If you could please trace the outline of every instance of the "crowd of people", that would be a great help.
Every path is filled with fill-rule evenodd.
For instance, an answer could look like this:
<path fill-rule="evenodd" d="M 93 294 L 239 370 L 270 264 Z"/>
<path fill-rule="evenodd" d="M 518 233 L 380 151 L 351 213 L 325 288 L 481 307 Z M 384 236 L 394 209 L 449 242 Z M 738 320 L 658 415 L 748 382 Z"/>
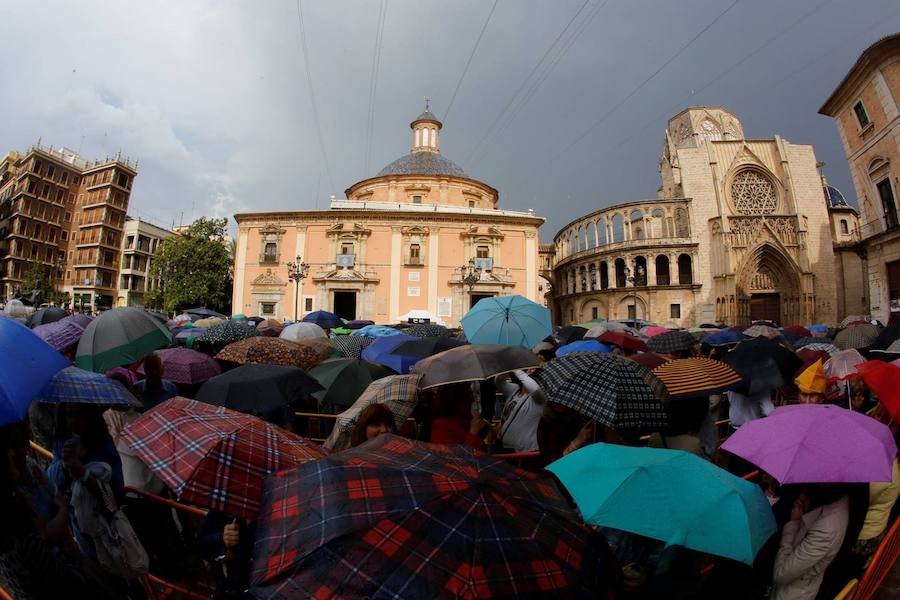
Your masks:
<path fill-rule="evenodd" d="M 884 327 L 859 319 L 831 329 L 777 328 L 774 323 L 758 323 L 749 328 L 712 326 L 692 331 L 661 328 L 639 331 L 620 323 L 600 322 L 554 330 L 531 349 L 534 362 L 478 379 L 468 377 L 414 390 L 413 407 L 398 410 L 390 398 L 373 401 L 367 390 L 333 419 L 312 419 L 336 424 L 322 452 L 342 453 L 388 434 L 510 457 L 523 468 L 552 478 L 544 468 L 595 443 L 683 451 L 757 484 L 768 500 L 777 529 L 748 564 L 596 523 L 589 523 L 608 544 L 609 570 L 603 577 L 610 598 L 767 598 L 790 600 L 834 597 L 850 579 L 860 577 L 897 516 L 900 465 L 894 455 L 891 478 L 883 481 L 783 481 L 746 458 L 720 449 L 721 440 L 791 404 L 833 405 L 863 415 L 890 428 L 896 454 L 900 430 L 883 390 L 872 388 L 859 365 L 900 357 L 871 349 L 891 346 L 884 336 L 900 338 L 900 326 Z M 170 381 L 162 352 L 150 349 L 102 372 L 135 401 L 113 405 L 86 401 L 30 403 L 27 417 L 0 426 L 0 448 L 9 459 L 0 462 L 0 515 L 0 585 L 12 598 L 145 598 L 144 573 L 189 583 L 210 578 L 213 598 L 250 598 L 257 524 L 252 518 L 210 507 L 201 521 L 178 514 L 152 498 L 178 499 L 178 494 L 164 482 L 159 470 L 178 467 L 148 464 L 122 433 L 138 420 L 176 398 L 193 398 L 202 387 L 196 382 Z M 665 426 L 621 427 L 561 400 L 545 371 L 566 357 L 585 356 L 577 344 L 593 344 L 594 351 L 627 362 L 660 399 Z M 692 380 L 670 383 L 659 368 L 694 358 L 708 358 L 727 365 L 732 382 L 705 388 Z M 249 412 L 302 436 L 316 437 L 310 419 L 292 419 L 293 410 L 325 409 L 313 389 L 286 391 L 292 412 Z M 321 338 L 333 341 L 332 357 L 362 360 L 334 339 L 350 334 L 326 323 Z M 837 338 L 855 326 L 873 330 L 866 345 Z M 226 344 L 197 338 L 192 345 L 212 360 Z M 56 351 L 77 365 L 83 352 L 77 340 Z M 5 329 L 0 335 L 3 354 L 19 351 Z M 467 344 L 465 331 L 429 331 Z M 784 355 L 753 351 L 752 343 L 763 343 Z M 262 320 L 239 320 L 246 329 L 260 329 Z M 50 451 L 52 460 L 34 452 L 33 443 Z M 219 360 L 221 371 L 239 368 L 235 363 Z M 697 392 L 671 393 L 681 383 Z M 590 403 L 594 389 L 583 389 L 584 402 Z M 842 460 L 840 447 L 835 449 L 831 460 Z M 186 343 L 175 334 L 169 343 Z M 749 348 L 754 360 L 740 357 Z"/>

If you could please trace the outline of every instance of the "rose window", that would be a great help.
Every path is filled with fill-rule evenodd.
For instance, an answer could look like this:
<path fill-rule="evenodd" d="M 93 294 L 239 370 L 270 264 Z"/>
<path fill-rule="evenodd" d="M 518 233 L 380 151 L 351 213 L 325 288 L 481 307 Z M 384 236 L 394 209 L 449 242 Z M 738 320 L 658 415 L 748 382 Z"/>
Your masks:
<path fill-rule="evenodd" d="M 734 206 L 740 213 L 748 215 L 766 215 L 775 212 L 777 205 L 777 198 L 774 186 L 770 179 L 758 172 L 751 170 L 739 172 L 735 177 L 731 186 L 731 195 Z"/>

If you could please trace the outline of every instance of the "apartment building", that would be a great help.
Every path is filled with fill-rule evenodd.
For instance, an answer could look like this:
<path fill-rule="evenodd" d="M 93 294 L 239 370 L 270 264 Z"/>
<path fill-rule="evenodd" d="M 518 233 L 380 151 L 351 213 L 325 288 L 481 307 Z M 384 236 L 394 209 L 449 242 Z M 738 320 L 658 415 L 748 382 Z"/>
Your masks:
<path fill-rule="evenodd" d="M 145 220 L 126 216 L 121 254 L 117 306 L 146 307 L 144 294 L 160 287 L 160 280 L 149 278 L 149 273 L 152 257 L 160 243 L 169 236 L 174 235 L 172 231 L 157 226 Z"/>

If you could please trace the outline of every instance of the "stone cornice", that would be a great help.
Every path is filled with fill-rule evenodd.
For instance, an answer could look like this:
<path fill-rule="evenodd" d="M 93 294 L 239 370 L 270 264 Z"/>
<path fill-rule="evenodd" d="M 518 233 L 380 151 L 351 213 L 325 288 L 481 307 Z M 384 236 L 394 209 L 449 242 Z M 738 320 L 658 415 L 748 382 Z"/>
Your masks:
<path fill-rule="evenodd" d="M 395 211 L 391 212 L 343 209 L 339 211 L 330 210 L 240 213 L 233 216 L 240 228 L 259 227 L 274 223 L 284 226 L 295 226 L 308 225 L 314 222 L 324 225 L 331 225 L 339 221 L 360 221 L 370 225 L 382 223 L 391 224 L 399 222 L 412 223 L 434 222 L 459 224 L 465 228 L 474 224 L 496 223 L 520 226 L 540 227 L 545 220 L 541 217 L 479 214 L 430 212 Z"/>

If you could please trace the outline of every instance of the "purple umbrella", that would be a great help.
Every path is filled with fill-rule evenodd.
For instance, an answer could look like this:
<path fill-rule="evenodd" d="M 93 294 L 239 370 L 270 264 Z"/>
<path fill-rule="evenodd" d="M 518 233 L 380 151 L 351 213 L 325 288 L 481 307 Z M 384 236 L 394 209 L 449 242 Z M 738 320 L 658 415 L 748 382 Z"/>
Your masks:
<path fill-rule="evenodd" d="M 84 331 L 84 327 L 75 321 L 65 318 L 61 320 L 45 324 L 35 326 L 32 331 L 51 346 L 58 351 L 62 351 L 78 342 Z"/>
<path fill-rule="evenodd" d="M 201 383 L 221 373 L 221 367 L 212 357 L 196 351 L 185 348 L 170 348 L 156 351 L 156 354 L 160 357 L 163 367 L 163 377 L 175 383 L 186 384 L 192 384 Z M 137 371 L 143 375 L 143 366 Z"/>
<path fill-rule="evenodd" d="M 66 317 L 61 320 L 65 321 L 69 321 L 74 322 L 81 326 L 81 327 L 85 328 L 93 321 L 93 317 L 79 313 L 75 313 Z"/>
<path fill-rule="evenodd" d="M 897 452 L 896 444 L 889 428 L 871 417 L 833 405 L 803 405 L 781 406 L 767 417 L 744 424 L 722 445 L 722 449 L 745 459 L 771 475 L 782 484 L 806 483 L 890 482 L 892 478 L 892 464 Z"/>

